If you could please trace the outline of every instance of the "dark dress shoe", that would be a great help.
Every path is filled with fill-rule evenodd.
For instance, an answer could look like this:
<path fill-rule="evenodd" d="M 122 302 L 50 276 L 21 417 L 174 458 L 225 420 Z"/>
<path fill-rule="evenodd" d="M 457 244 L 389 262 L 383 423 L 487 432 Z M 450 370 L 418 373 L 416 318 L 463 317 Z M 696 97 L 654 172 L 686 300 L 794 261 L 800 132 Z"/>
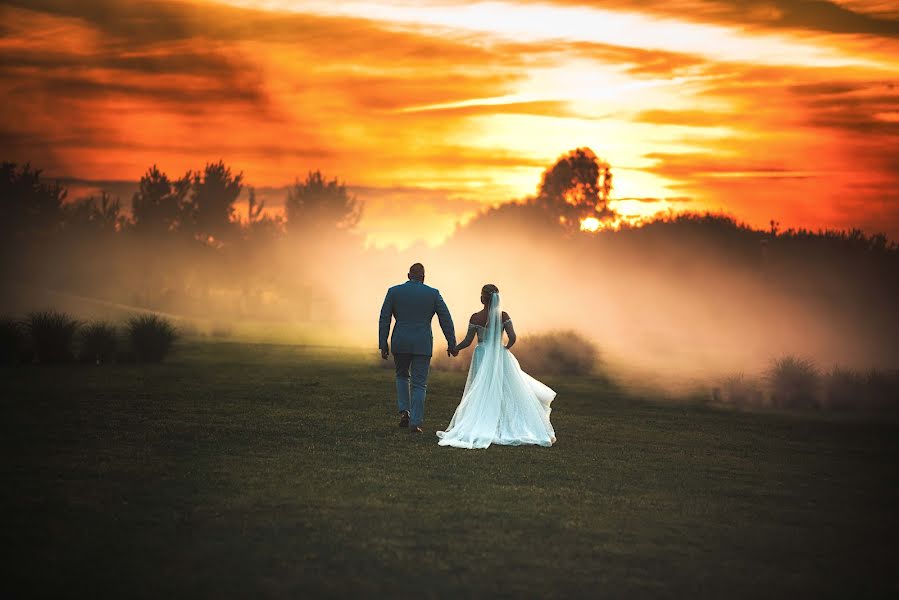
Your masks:
<path fill-rule="evenodd" d="M 399 423 L 399 427 L 407 427 L 409 426 L 409 422 L 410 416 L 408 411 L 402 411 L 401 414 L 401 418 Z"/>
<path fill-rule="evenodd" d="M 423 433 L 423 431 L 421 427 L 415 426 L 417 427 L 413 427 L 410 429 L 410 433 Z"/>

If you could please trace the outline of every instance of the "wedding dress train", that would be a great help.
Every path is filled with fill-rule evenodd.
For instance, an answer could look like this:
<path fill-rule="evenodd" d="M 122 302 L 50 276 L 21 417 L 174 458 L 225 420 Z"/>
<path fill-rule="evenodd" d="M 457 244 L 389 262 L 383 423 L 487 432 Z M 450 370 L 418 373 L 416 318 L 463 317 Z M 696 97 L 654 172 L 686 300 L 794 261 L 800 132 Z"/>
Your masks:
<path fill-rule="evenodd" d="M 514 355 L 502 345 L 502 333 L 506 324 L 501 321 L 500 299 L 498 293 L 493 293 L 488 311 L 487 325 L 483 327 L 473 324 L 468 326 L 478 329 L 478 344 L 475 348 L 462 398 L 446 430 L 437 432 L 439 445 L 466 448 L 487 448 L 490 444 L 513 445 L 533 444 L 550 447 L 556 440 L 554 430 L 550 422 L 551 404 L 556 395 L 555 391 L 525 373 Z"/>

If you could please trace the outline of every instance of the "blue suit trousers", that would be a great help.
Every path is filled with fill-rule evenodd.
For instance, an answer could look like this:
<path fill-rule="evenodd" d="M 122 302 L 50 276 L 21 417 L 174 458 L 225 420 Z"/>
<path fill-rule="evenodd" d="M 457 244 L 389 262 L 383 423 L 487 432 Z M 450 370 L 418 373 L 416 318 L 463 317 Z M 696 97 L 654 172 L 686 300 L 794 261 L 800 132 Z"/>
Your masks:
<path fill-rule="evenodd" d="M 399 411 L 410 411 L 410 427 L 416 427 L 421 426 L 423 419 L 424 407 L 429 369 L 429 365 L 431 357 L 427 355 L 403 354 L 394 354 L 394 360 L 396 368 L 396 378 L 397 400 Z"/>

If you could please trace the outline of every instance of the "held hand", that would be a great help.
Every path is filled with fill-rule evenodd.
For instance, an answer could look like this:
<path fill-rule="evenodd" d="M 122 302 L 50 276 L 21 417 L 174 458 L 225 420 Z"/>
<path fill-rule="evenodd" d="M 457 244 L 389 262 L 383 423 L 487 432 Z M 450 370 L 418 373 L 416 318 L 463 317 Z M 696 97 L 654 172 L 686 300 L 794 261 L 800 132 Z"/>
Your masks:
<path fill-rule="evenodd" d="M 381 349 L 381 355 L 382 359 L 386 360 L 388 358 L 389 354 L 389 350 L 387 349 Z"/>
<path fill-rule="evenodd" d="M 453 348 L 452 352 L 452 356 L 456 358 L 459 354 L 460 350 L 457 348 Z"/>
<path fill-rule="evenodd" d="M 447 346 L 447 355 L 448 357 L 452 357 L 456 356 L 457 352 L 454 347 Z"/>

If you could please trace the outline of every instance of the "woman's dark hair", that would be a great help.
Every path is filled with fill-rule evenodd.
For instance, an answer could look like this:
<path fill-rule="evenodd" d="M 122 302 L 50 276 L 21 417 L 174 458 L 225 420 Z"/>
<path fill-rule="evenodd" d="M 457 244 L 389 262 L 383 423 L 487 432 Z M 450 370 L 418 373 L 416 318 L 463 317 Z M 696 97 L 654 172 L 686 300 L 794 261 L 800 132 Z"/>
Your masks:
<path fill-rule="evenodd" d="M 499 291 L 498 287 L 493 284 L 487 284 L 482 287 L 481 295 L 482 297 L 487 296 L 488 300 L 494 293 L 498 293 Z"/>

